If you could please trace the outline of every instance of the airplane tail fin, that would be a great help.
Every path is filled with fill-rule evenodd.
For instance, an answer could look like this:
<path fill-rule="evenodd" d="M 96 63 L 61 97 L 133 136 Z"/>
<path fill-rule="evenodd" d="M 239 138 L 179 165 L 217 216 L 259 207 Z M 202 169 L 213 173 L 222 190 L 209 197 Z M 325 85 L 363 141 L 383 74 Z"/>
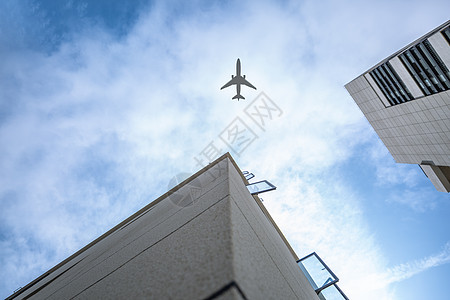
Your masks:
<path fill-rule="evenodd" d="M 239 102 L 239 99 L 245 99 L 242 95 L 238 94 L 233 97 L 231 98 L 233 99 L 237 99 Z"/>

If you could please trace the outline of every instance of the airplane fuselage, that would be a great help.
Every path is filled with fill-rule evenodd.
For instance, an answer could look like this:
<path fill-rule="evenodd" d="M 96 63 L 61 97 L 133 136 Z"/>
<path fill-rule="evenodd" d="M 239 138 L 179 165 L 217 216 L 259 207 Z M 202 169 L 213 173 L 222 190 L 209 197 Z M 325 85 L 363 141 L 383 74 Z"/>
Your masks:
<path fill-rule="evenodd" d="M 236 76 L 242 76 L 240 75 L 241 73 L 241 67 L 240 60 L 238 57 L 236 64 Z"/>

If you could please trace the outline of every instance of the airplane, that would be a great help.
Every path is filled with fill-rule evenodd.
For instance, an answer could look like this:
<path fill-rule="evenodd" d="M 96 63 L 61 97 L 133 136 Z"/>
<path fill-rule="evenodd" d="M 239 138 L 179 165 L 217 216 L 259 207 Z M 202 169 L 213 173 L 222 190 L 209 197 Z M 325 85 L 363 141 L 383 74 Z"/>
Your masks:
<path fill-rule="evenodd" d="M 221 90 L 228 87 L 232 85 L 236 85 L 237 94 L 233 97 L 231 98 L 233 99 L 237 99 L 239 102 L 239 99 L 245 99 L 240 93 L 241 85 L 246 85 L 256 90 L 256 87 L 255 87 L 245 79 L 245 75 L 241 76 L 241 69 L 240 60 L 238 57 L 236 64 L 236 76 L 232 75 L 231 74 L 232 79 L 221 88 Z"/>

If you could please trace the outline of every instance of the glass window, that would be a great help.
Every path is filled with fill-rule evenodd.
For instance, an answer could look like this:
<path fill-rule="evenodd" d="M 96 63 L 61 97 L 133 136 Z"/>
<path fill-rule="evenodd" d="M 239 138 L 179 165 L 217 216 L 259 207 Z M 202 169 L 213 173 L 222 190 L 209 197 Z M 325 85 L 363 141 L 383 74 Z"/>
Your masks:
<path fill-rule="evenodd" d="M 249 191 L 252 195 L 261 193 L 273 190 L 277 189 L 276 188 L 276 187 L 266 180 L 262 180 L 264 181 L 261 181 L 247 185 L 247 187 Z"/>
<path fill-rule="evenodd" d="M 344 299 L 348 300 L 348 298 L 346 296 L 338 286 L 339 285 L 335 284 L 331 286 L 330 287 L 323 290 L 318 294 L 320 299 L 322 295 L 322 299 L 331 300 L 340 300 Z"/>
<path fill-rule="evenodd" d="M 450 45 L 450 26 L 449 26 L 446 28 L 441 32 L 446 40 L 447 40 L 447 41 Z"/>
<path fill-rule="evenodd" d="M 244 175 L 247 180 L 249 180 L 255 177 L 256 176 L 252 173 L 247 173 L 249 174 Z"/>
<path fill-rule="evenodd" d="M 254 174 L 249 172 L 250 171 L 243 171 L 242 173 L 247 180 L 249 180 L 255 177 L 255 176 Z"/>
<path fill-rule="evenodd" d="M 306 271 L 308 275 L 307 277 L 310 282 L 315 289 L 317 293 L 318 293 L 325 288 L 339 281 L 338 279 L 333 273 L 318 256 L 315 252 L 298 261 L 299 266 L 304 272 Z"/>
<path fill-rule="evenodd" d="M 348 299 L 341 289 L 336 284 L 339 280 L 336 276 L 315 252 L 312 253 L 297 261 L 298 265 L 303 272 L 315 291 L 319 296 L 320 299 L 332 300 L 336 299 L 337 300 Z"/>
<path fill-rule="evenodd" d="M 398 75 L 388 61 L 373 70 L 370 74 L 391 105 L 395 105 L 409 101 L 414 99 L 412 95 Z"/>
<path fill-rule="evenodd" d="M 426 96 L 450 89 L 450 72 L 436 52 L 428 40 L 425 40 L 410 48 L 398 56 L 419 87 Z"/>

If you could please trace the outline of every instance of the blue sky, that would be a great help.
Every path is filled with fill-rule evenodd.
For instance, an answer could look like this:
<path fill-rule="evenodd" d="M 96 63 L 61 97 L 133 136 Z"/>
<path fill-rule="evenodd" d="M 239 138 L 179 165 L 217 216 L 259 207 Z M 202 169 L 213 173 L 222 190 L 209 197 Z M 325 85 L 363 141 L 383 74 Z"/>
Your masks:
<path fill-rule="evenodd" d="M 263 196 L 266 206 L 300 257 L 316 251 L 340 278 L 340 286 L 351 299 L 444 299 L 450 292 L 446 279 L 450 276 L 450 196 L 435 190 L 417 165 L 396 164 L 343 86 L 384 58 L 447 20 L 450 7 L 448 1 L 254 1 L 243 2 L 183 1 L 7 1 L 0 2 L 0 259 L 0 297 L 6 297 L 166 191 L 173 176 L 185 172 L 192 173 L 198 170 L 195 159 L 213 141 L 223 152 L 230 151 L 241 168 L 252 171 L 258 180 L 269 179 L 278 189 Z M 255 141 L 240 154 L 235 153 L 218 137 L 237 116 L 257 134 Z M 249 119 L 243 110 L 263 91 L 283 111 L 262 130 Z M 246 101 L 231 101 L 234 89 L 219 90 L 235 70 L 235 60 L 240 57 L 244 73 L 258 91 L 242 88 Z"/>

